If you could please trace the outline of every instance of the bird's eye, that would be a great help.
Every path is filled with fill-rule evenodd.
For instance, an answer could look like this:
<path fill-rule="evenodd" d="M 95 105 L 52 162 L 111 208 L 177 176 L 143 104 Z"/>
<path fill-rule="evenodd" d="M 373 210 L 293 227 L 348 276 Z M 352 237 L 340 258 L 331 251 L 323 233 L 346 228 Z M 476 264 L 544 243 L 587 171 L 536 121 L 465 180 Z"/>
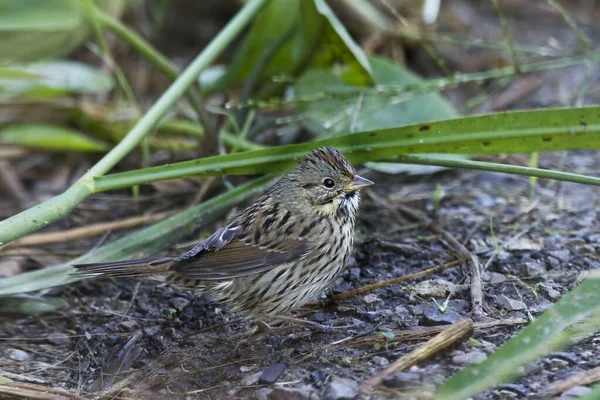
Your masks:
<path fill-rule="evenodd" d="M 335 186 L 335 182 L 333 179 L 329 178 L 325 178 L 323 181 L 323 186 L 326 188 L 330 189 L 334 187 Z"/>

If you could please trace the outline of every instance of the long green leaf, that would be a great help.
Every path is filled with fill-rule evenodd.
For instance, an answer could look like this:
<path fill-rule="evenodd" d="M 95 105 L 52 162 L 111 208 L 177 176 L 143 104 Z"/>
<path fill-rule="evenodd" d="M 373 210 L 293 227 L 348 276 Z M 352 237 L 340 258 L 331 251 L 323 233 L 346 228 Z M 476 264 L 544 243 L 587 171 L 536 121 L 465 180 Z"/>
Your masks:
<path fill-rule="evenodd" d="M 86 40 L 90 29 L 78 7 L 77 0 L 1 0 L 0 5 L 0 62 L 30 61 L 51 58 L 67 54 Z M 126 5 L 126 0 L 97 0 L 98 6 L 113 15 L 119 15 Z"/>
<path fill-rule="evenodd" d="M 366 90 L 362 87 L 358 87 L 345 81 L 343 75 L 334 69 L 313 69 L 306 72 L 294 86 L 294 96 L 298 99 L 315 98 L 319 100 L 298 103 L 297 111 L 303 115 L 301 122 L 305 127 L 320 137 L 327 137 L 359 131 L 368 131 L 420 123 L 426 121 L 456 118 L 460 116 L 448 101 L 438 93 L 432 92 L 409 94 L 394 97 L 375 89 L 385 87 L 400 87 L 422 85 L 427 81 L 405 68 L 380 57 L 370 56 L 369 61 L 375 86 L 371 86 Z M 420 166 L 396 163 L 378 163 L 372 162 L 367 164 L 368 168 L 387 173 L 431 173 L 444 168 L 429 166 Z M 466 155 L 452 155 L 453 159 L 467 159 Z"/>
<path fill-rule="evenodd" d="M 4 127 L 0 128 L 0 143 L 18 145 L 53 150 L 77 151 L 82 152 L 99 152 L 108 150 L 109 146 L 105 143 L 92 139 L 77 131 L 63 127 L 43 124 L 11 124 Z"/>
<path fill-rule="evenodd" d="M 240 84 L 257 78 L 266 79 L 276 75 L 295 75 L 308 66 L 331 67 L 334 63 L 343 62 L 350 67 L 347 72 L 355 81 L 363 83 L 371 81 L 369 62 L 362 50 L 353 40 L 327 4 L 321 0 L 288 0 L 284 1 L 272 1 L 256 19 L 251 30 L 237 51 L 224 76 L 211 87 L 203 89 L 210 91 L 218 90 L 233 84 Z M 261 76 L 252 76 L 259 71 Z M 282 43 L 278 41 L 290 37 Z"/>
<path fill-rule="evenodd" d="M 347 47 L 349 51 L 353 54 L 354 58 L 366 72 L 370 75 L 373 73 L 368 59 L 360 46 L 356 44 L 348 32 L 346 28 L 337 17 L 333 11 L 326 2 L 325 0 L 314 0 L 318 12 L 326 18 L 337 35 Z"/>
<path fill-rule="evenodd" d="M 67 301 L 62 298 L 54 298 L 48 297 L 44 298 L 28 295 L 20 294 L 1 299 L 3 300 L 0 303 L 0 314 L 42 315 L 43 314 L 53 313 L 62 309 L 67 309 L 68 305 Z"/>
<path fill-rule="evenodd" d="M 523 365 L 551 352 L 563 347 L 571 341 L 574 337 L 581 338 L 592 333 L 599 328 L 600 316 L 600 306 L 598 302 L 598 293 L 600 289 L 600 275 L 594 271 L 584 282 L 562 298 L 551 308 L 545 312 L 531 324 L 525 328 L 481 364 L 470 366 L 462 370 L 444 384 L 437 392 L 435 398 L 439 400 L 462 400 L 515 376 Z"/>
<path fill-rule="evenodd" d="M 241 201 L 257 192 L 273 178 L 263 177 L 237 187 L 194 207 L 188 209 L 150 227 L 137 231 L 93 251 L 75 260 L 64 264 L 26 273 L 0 280 L 0 295 L 7 295 L 34 291 L 50 287 L 66 284 L 80 280 L 78 276 L 68 275 L 73 271 L 72 264 L 77 263 L 84 263 L 105 262 L 145 256 L 151 254 L 191 233 L 197 226 L 215 221 L 222 213 L 226 211 L 235 203 Z"/>
<path fill-rule="evenodd" d="M 282 173 L 313 148 L 321 146 L 334 146 L 347 155 L 351 162 L 358 164 L 370 161 L 390 160 L 401 155 L 427 153 L 468 154 L 520 153 L 577 149 L 600 148 L 600 107 L 553 109 L 509 112 L 412 125 L 402 127 L 362 132 L 300 144 L 282 146 L 275 148 L 211 157 L 169 165 L 110 175 L 94 179 L 94 192 L 131 186 L 159 180 L 199 175 Z"/>
<path fill-rule="evenodd" d="M 310 130 L 321 137 L 327 137 L 350 133 L 354 131 L 367 131 L 401 126 L 429 121 L 455 118 L 459 115 L 449 102 L 435 92 L 414 94 L 397 97 L 393 97 L 375 90 L 375 86 L 370 86 L 368 91 L 345 81 L 343 76 L 336 70 L 310 69 L 294 84 L 294 95 L 296 99 L 311 98 L 318 99 L 310 102 L 303 102 L 298 105 L 298 111 L 302 113 L 302 123 Z M 425 84 L 423 79 L 405 68 L 380 57 L 368 57 L 374 82 L 377 87 L 398 87 Z"/>

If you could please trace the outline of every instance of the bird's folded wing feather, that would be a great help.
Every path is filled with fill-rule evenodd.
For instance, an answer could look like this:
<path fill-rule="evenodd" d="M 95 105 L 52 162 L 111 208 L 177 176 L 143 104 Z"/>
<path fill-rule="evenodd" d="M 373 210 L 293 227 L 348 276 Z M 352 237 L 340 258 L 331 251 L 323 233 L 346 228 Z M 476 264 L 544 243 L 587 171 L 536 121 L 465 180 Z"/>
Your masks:
<path fill-rule="evenodd" d="M 272 235 L 250 235 L 244 240 L 240 240 L 241 227 L 235 222 L 222 228 L 200 243 L 193 249 L 179 257 L 175 264 L 171 266 L 171 270 L 184 279 L 211 280 L 223 280 L 257 273 L 272 269 L 284 263 L 293 261 L 303 256 L 307 250 L 307 241 L 297 237 L 290 237 L 274 239 Z"/>

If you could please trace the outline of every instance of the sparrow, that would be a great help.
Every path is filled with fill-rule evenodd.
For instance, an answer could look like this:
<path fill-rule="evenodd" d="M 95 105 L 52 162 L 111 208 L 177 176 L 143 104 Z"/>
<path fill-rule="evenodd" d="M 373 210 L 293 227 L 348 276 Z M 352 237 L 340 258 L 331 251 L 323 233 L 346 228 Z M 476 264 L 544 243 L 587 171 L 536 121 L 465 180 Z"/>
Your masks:
<path fill-rule="evenodd" d="M 319 297 L 340 275 L 352 252 L 355 221 L 360 199 L 359 191 L 374 183 L 356 174 L 355 169 L 339 151 L 330 147 L 323 147 L 310 152 L 288 173 L 234 219 L 187 252 L 177 257 L 76 265 L 77 273 L 87 277 L 146 278 L 190 289 L 199 289 L 209 294 L 213 299 L 230 307 L 233 311 L 257 320 L 284 315 Z"/>

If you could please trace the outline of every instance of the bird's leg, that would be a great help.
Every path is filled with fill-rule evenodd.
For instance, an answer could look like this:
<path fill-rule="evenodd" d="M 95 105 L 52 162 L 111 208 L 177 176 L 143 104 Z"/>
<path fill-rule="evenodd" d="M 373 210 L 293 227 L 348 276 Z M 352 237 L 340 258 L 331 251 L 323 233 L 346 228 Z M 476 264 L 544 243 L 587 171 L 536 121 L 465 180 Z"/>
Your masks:
<path fill-rule="evenodd" d="M 328 333 L 355 328 L 358 326 L 354 325 L 334 326 L 326 325 L 304 319 L 285 316 L 276 316 L 272 318 L 289 323 L 307 327 L 313 330 L 321 332 L 328 332 Z"/>

